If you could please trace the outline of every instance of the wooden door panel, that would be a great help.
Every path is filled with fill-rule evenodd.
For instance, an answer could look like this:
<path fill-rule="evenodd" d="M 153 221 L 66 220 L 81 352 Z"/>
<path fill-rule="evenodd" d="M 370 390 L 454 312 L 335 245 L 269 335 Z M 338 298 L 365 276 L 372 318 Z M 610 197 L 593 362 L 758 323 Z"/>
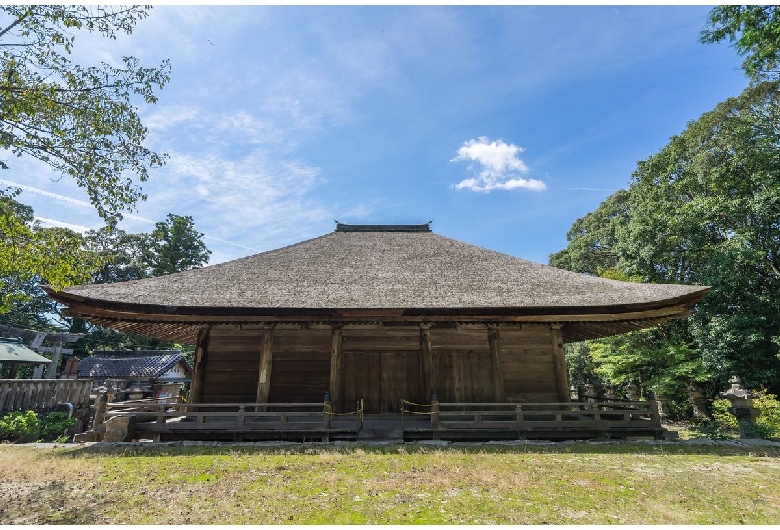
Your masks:
<path fill-rule="evenodd" d="M 461 351 L 436 351 L 433 356 L 434 368 L 436 375 L 436 390 L 440 402 L 493 402 L 493 387 L 490 366 L 490 353 L 486 350 L 463 350 Z"/>
<path fill-rule="evenodd" d="M 364 411 L 368 413 L 399 412 L 402 398 L 415 402 L 427 403 L 429 397 L 422 395 L 422 379 L 419 351 L 351 352 L 344 351 L 342 362 L 342 399 L 339 410 L 347 412 L 355 409 L 355 402 L 362 397 L 364 401 Z"/>
<path fill-rule="evenodd" d="M 344 352 L 342 354 L 342 398 L 338 408 L 342 412 L 350 412 L 355 410 L 357 400 L 364 399 L 364 412 L 380 412 L 380 390 L 381 386 L 380 375 L 380 354 L 376 352 Z"/>

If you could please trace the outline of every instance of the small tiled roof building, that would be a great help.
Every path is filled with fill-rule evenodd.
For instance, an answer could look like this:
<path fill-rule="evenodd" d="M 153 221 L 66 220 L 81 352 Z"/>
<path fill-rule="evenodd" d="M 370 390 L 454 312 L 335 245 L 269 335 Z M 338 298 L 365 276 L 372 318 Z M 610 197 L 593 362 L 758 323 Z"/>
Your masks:
<path fill-rule="evenodd" d="M 92 378 L 97 381 L 106 379 L 123 380 L 138 382 L 180 382 L 189 381 L 192 376 L 192 368 L 186 360 L 181 352 L 177 350 L 151 350 L 147 351 L 95 351 L 91 356 L 81 360 L 78 366 L 78 378 Z"/>

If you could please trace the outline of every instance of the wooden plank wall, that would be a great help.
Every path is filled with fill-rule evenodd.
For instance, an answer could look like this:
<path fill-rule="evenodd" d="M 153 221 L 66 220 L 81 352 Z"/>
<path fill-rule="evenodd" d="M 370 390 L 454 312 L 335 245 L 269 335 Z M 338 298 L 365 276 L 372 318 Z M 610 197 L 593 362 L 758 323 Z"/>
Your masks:
<path fill-rule="evenodd" d="M 332 333 L 331 328 L 295 329 L 278 327 L 274 330 L 273 345 L 273 362 L 269 402 L 286 403 L 307 403 L 322 402 L 329 387 L 331 338 Z"/>
<path fill-rule="evenodd" d="M 334 347 L 334 330 L 329 326 L 311 326 L 278 325 L 266 331 L 263 327 L 213 326 L 210 333 L 201 402 L 256 402 L 263 333 L 272 333 L 269 402 L 320 402 L 329 389 L 336 398 L 334 406 L 337 412 L 354 411 L 356 400 L 362 398 L 366 412 L 398 412 L 401 398 L 420 403 L 428 403 L 435 389 L 441 402 L 495 402 L 498 396 L 505 402 L 556 402 L 559 396 L 553 352 L 553 333 L 548 325 L 525 326 L 498 325 L 491 331 L 484 325 L 467 325 L 456 327 L 432 327 L 424 331 L 418 326 L 345 325 L 340 332 L 340 353 L 341 377 L 334 379 L 340 388 L 331 390 L 331 351 Z M 425 342 L 430 338 L 432 373 L 426 373 Z M 500 366 L 499 374 L 495 370 L 496 361 Z"/>
<path fill-rule="evenodd" d="M 261 349 L 264 330 L 260 327 L 244 329 L 237 326 L 215 326 L 211 327 L 206 356 L 206 371 L 204 375 L 200 403 L 220 403 L 255 402 L 256 398 Z"/>
<path fill-rule="evenodd" d="M 435 328 L 430 329 L 434 376 L 437 386 L 431 390 L 437 391 L 439 402 L 493 402 L 493 387 L 490 366 L 490 353 L 487 327 L 483 325 L 465 327 L 457 329 Z"/>
<path fill-rule="evenodd" d="M 427 402 L 428 397 L 423 392 L 423 362 L 421 354 L 420 328 L 416 326 L 345 326 L 343 330 L 342 355 L 341 402 L 336 405 L 342 411 L 354 410 L 356 400 L 362 398 L 366 412 L 399 412 L 401 398 L 417 402 Z"/>
<path fill-rule="evenodd" d="M 558 396 L 551 330 L 548 326 L 538 326 L 525 326 L 520 329 L 505 326 L 499 327 L 499 338 L 504 380 L 505 402 L 558 402 Z"/>

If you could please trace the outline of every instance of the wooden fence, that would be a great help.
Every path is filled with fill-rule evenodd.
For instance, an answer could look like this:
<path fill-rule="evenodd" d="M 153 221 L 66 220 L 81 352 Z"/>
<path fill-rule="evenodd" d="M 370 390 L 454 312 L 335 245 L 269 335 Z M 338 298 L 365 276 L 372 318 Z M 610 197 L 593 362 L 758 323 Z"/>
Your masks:
<path fill-rule="evenodd" d="M 70 403 L 76 408 L 89 407 L 92 384 L 92 379 L 72 380 L 44 379 L 0 379 L 0 412 L 33 410 L 39 412 L 45 412 L 53 410 L 59 403 Z"/>
<path fill-rule="evenodd" d="M 652 401 L 623 401 L 591 403 L 519 403 L 515 404 L 477 403 L 443 403 L 435 402 L 425 405 L 417 405 L 406 401 L 402 401 L 402 416 L 404 435 L 413 437 L 456 438 L 484 437 L 559 438 L 572 438 L 646 436 L 660 437 L 664 430 L 661 424 L 656 402 Z M 425 426 L 419 422 L 420 415 L 431 417 Z"/>

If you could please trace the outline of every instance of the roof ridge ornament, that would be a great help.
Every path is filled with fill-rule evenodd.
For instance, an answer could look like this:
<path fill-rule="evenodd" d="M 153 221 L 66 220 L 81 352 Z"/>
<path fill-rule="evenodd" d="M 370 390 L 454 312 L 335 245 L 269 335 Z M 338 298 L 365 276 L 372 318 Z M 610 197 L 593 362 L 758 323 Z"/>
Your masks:
<path fill-rule="evenodd" d="M 363 225 L 357 224 L 347 224 L 334 220 L 336 224 L 335 232 L 431 232 L 430 224 L 433 222 L 429 220 L 427 223 L 419 224 L 402 225 L 380 224 Z"/>

